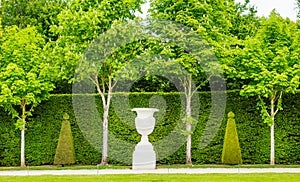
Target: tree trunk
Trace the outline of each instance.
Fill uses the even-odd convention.
[[[26,167],[25,162],[25,124],[22,125],[21,136],[21,167]],[[21,119],[23,120],[24,123],[25,121],[25,119]]]
[[[186,138],[186,164],[192,164],[191,153],[191,134],[188,134]],[[187,132],[190,132],[191,130],[191,125],[190,123],[186,123],[186,128]]]
[[[106,100],[104,94],[102,95],[103,107],[104,111],[103,116],[103,134],[102,153],[102,157],[100,165],[108,165],[108,132],[108,122],[109,110],[111,98],[111,89],[112,91],[111,83],[109,87],[107,99]]]
[[[275,165],[275,147],[274,132],[274,119],[275,115],[274,106],[274,99],[271,99],[271,117],[272,123],[270,127],[270,165]]]
[[[98,74],[96,73],[93,78],[95,82],[94,82],[96,86],[97,90],[101,97],[103,105],[103,126],[102,133],[103,131],[102,140],[102,156],[100,165],[107,165],[108,163],[108,121],[110,102],[112,96],[111,95],[111,94],[113,86],[112,87],[112,82],[111,78],[109,78],[108,93],[107,99],[105,96],[105,86],[103,78],[102,79],[102,90],[101,90],[98,79]]]
[[[26,167],[25,160],[25,118],[26,106],[25,108],[26,104],[24,98],[22,101],[22,121],[21,136],[21,157],[20,155],[21,159],[21,167]]]
[[[192,143],[191,134],[190,135],[192,127],[190,119],[191,119],[191,104],[192,86],[192,79],[193,78],[189,77],[188,84],[187,83],[188,89],[185,91],[187,91],[186,96],[186,120],[187,118],[186,125],[186,130],[188,134],[186,138],[186,164],[192,164],[191,146]]]
[[[274,122],[273,122],[270,128],[271,145],[270,158],[270,165],[275,165],[275,147],[274,132]]]
[[[108,119],[109,109],[107,105],[106,105],[104,109],[103,122],[103,133],[102,154],[101,165],[107,165],[108,163]]]

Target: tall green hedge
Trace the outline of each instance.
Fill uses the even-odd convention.
[[[96,147],[93,143],[91,144],[83,134],[75,118],[71,95],[52,95],[50,99],[42,103],[39,107],[35,109],[34,115],[28,119],[26,134],[26,163],[31,166],[53,164],[62,121],[62,117],[64,113],[69,113],[76,158],[76,164],[95,164],[99,163],[101,159],[100,146]],[[269,127],[262,121],[256,106],[255,98],[245,98],[240,96],[238,92],[227,92],[227,98],[226,113],[232,110],[235,114],[236,124],[244,164],[268,164],[269,160]],[[300,94],[294,95],[285,95],[283,98],[283,106],[284,110],[279,112],[276,116],[275,123],[275,136],[276,164],[300,164],[300,105],[298,104],[300,100]],[[226,125],[226,120],[224,119],[216,135],[206,148],[201,149],[199,145],[203,131],[207,123],[208,116],[209,118],[211,102],[209,93],[199,93],[199,99],[200,105],[198,122],[192,137],[192,159],[194,164],[221,164],[222,149]],[[160,94],[148,93],[129,93],[130,107],[149,107],[149,100],[154,105],[165,105],[167,111],[162,116],[155,115],[163,119],[157,123],[153,132],[149,137],[150,142],[154,142],[159,141],[173,131],[179,119],[180,107],[180,95],[177,93],[164,93]],[[18,166],[20,162],[20,134],[19,130],[15,129],[14,122],[2,109],[0,112],[0,166]],[[125,110],[121,118],[112,107],[109,118],[110,119],[109,130],[115,136],[127,142],[135,144],[139,142],[140,136],[135,129],[132,116],[127,118]],[[172,155],[159,161],[158,164],[173,164],[184,163],[185,159],[185,146],[183,145]],[[97,122],[92,122],[98,118],[90,118],[86,114],[87,120],[90,120],[89,127],[93,127],[97,128]],[[96,97],[97,109],[101,114],[102,106],[100,103],[100,98]],[[95,142],[99,141],[96,137],[102,138],[95,133],[88,133],[92,136],[95,136]],[[123,164],[118,161],[110,159],[109,163],[118,164]],[[157,99],[162,103],[155,103],[153,96],[165,99]],[[119,94],[119,99],[123,97],[127,97],[126,94]],[[91,95],[85,97],[95,97]],[[86,113],[91,112],[95,111],[86,111]]]

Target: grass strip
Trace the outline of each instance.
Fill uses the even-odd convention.
[[[99,175],[66,175],[56,176],[52,175],[32,176],[0,176],[0,181],[7,182],[19,181],[26,182],[37,182],[41,181],[46,182],[92,182],[99,182],[103,181],[108,182],[130,182],[134,181],[153,182],[199,182],[197,181],[213,182],[217,181],[218,182],[262,182],[296,182],[300,181],[300,174],[284,173],[277,174],[275,173],[256,173],[254,174],[138,174],[134,175],[130,174]]]

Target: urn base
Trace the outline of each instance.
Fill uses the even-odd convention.
[[[142,143],[144,144],[138,143],[133,154],[132,170],[148,170],[155,169],[156,167],[156,156],[155,152],[151,143]]]

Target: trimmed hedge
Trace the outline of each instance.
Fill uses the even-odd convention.
[[[101,136],[94,132],[84,134],[81,132],[84,126],[79,126],[75,119],[74,111],[71,95],[52,95],[50,99],[42,103],[35,111],[33,116],[29,118],[27,123],[25,152],[27,165],[31,166],[36,165],[44,165],[53,164],[61,126],[63,113],[69,113],[76,158],[76,164],[97,164],[101,161],[100,144]],[[268,125],[262,122],[259,112],[256,108],[255,98],[249,98],[241,97],[238,92],[227,92],[227,98],[226,113],[233,111],[235,115],[237,129],[244,164],[269,164],[269,150],[270,144],[269,129]],[[284,110],[279,112],[276,116],[275,121],[275,154],[277,164],[300,164],[300,105],[296,102],[300,102],[300,94],[283,96],[283,104]],[[116,107],[120,101],[129,97],[130,108],[137,107],[149,107],[149,100],[151,107],[164,107],[167,112],[155,115],[158,121],[153,133],[149,137],[150,142],[158,142],[172,131],[178,131],[182,128],[176,128],[177,123],[180,118],[179,114],[181,110],[180,97],[179,93],[129,93],[118,94],[118,99],[113,98]],[[216,135],[206,148],[200,149],[199,144],[210,113],[210,93],[199,93],[199,99],[200,105],[198,122],[192,137],[192,159],[194,164],[221,164],[221,159],[226,123],[225,117]],[[20,131],[15,128],[13,120],[1,110],[0,115],[0,166],[18,166],[20,163]],[[128,108],[123,111],[118,111],[111,107],[109,129],[110,133],[122,140],[134,146],[140,140],[140,136],[136,131],[134,125],[134,115],[128,114],[131,110]],[[79,115],[85,116],[88,122],[86,127],[92,127],[98,129],[100,115],[97,117],[92,113],[97,111],[101,113],[103,107],[100,103],[100,99],[97,95],[95,102],[98,107],[93,110],[86,110],[84,106],[92,102],[81,103]],[[185,145],[183,145],[172,155],[157,162],[159,164],[176,164],[185,162]],[[132,159],[127,155],[133,146],[114,145],[109,148],[109,155],[119,150],[110,151],[110,149],[117,146],[121,149],[126,148],[127,152],[119,151],[119,155],[123,155],[128,161],[118,161],[110,159],[109,162],[113,164],[126,164]],[[170,141],[165,145],[170,145],[177,141]],[[89,137],[95,139],[92,141],[87,141]],[[89,96],[77,96],[80,97],[95,97],[91,95]]]
[[[58,164],[63,165],[67,164],[68,165],[75,163],[75,152],[73,144],[72,134],[71,131],[70,123],[67,119],[62,122],[62,124],[60,134],[57,147],[56,149],[56,153],[54,159],[54,164]]]
[[[225,164],[242,164],[241,152],[239,144],[238,135],[236,130],[236,126],[234,118],[234,114],[233,112],[229,112],[228,115],[228,119],[226,127],[224,142],[223,146],[222,157],[222,163]]]

